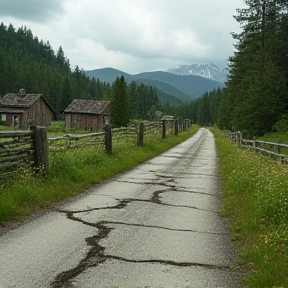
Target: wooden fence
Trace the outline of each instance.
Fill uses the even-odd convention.
[[[229,132],[230,139],[235,143],[252,151],[260,153],[263,155],[268,156],[274,159],[279,161],[279,162],[287,164],[288,162],[288,145],[279,143],[269,142],[257,140],[249,140],[243,139],[242,135],[240,131],[236,132]]]
[[[31,169],[31,167],[39,167],[42,163],[48,170],[47,143],[47,133],[44,128],[32,126],[30,131],[16,131],[0,132],[0,180],[6,179],[11,177],[20,169]]]
[[[182,121],[174,120],[165,120],[149,123],[142,123],[132,126],[113,129],[108,125],[103,128],[104,132],[83,134],[67,134],[61,137],[47,138],[47,132],[45,128],[31,126],[29,131],[24,131],[0,132],[0,182],[14,175],[21,169],[35,169],[36,172],[39,166],[43,167],[47,174],[49,167],[48,158],[48,154],[74,149],[80,149],[92,147],[100,152],[104,151],[111,156],[112,150],[112,142],[116,143],[122,141],[125,145],[129,143],[136,146],[143,146],[148,140],[160,138],[164,139],[172,135],[176,135],[180,132],[184,131],[191,126],[191,121],[187,119]]]

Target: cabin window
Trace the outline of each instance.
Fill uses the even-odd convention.
[[[109,123],[109,117],[107,116],[103,116],[103,121],[105,125],[108,125]]]
[[[0,121],[6,122],[6,114],[0,114],[1,116]]]

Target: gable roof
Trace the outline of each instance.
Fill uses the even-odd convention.
[[[72,113],[91,114],[96,114],[98,115],[103,113],[108,106],[110,102],[110,101],[91,100],[79,99],[74,99],[70,105],[65,109],[64,113]]]
[[[28,108],[33,105],[35,101],[39,98],[42,98],[49,108],[54,112],[54,110],[47,101],[42,94],[24,94],[12,93],[8,93],[8,94],[4,96],[4,98],[0,100],[0,108]]]

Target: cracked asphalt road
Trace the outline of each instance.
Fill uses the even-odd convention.
[[[0,237],[0,288],[73,287],[77,288],[94,287],[171,287],[215,288],[241,287],[241,271],[236,268],[234,248],[229,239],[228,221],[218,215],[221,205],[218,174],[218,161],[213,136],[207,129],[202,128],[196,135],[174,148],[124,174],[92,188],[86,193],[63,205],[6,233]]]

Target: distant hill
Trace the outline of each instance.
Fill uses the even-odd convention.
[[[223,83],[213,80],[204,78],[204,77],[192,75],[178,75],[166,72],[157,71],[155,72],[148,72],[135,75],[133,76],[139,80],[151,80],[168,84],[172,86],[179,91],[184,94],[188,95],[190,99],[195,99],[201,97],[205,92],[214,90],[215,89],[224,87]],[[161,90],[161,87],[158,88]]]
[[[134,75],[129,74],[116,69],[110,68],[104,68],[88,71],[84,71],[85,74],[91,78],[98,79],[103,82],[113,83],[117,77],[121,77],[123,75],[127,83],[128,83],[134,80],[139,83],[143,83],[147,85],[152,86],[163,92],[164,94],[168,94],[173,96],[180,100],[185,102],[189,102],[194,99],[201,97],[205,92],[209,92],[215,89],[224,87],[224,83],[219,82],[214,80],[205,78],[200,76],[190,75],[177,75],[172,73],[159,71],[151,72],[147,72]]]
[[[113,68],[100,68],[102,69],[97,69],[89,71],[84,71],[85,75],[88,76],[90,77],[88,78],[93,78],[93,76],[96,80],[97,78],[102,82],[108,82],[112,84],[118,76],[119,77],[124,76],[125,79],[128,83],[132,81],[133,80],[133,76],[129,74]]]

